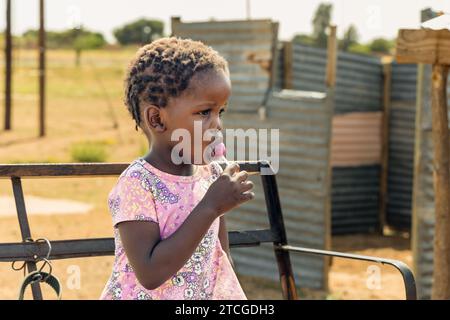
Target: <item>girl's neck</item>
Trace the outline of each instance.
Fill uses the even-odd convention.
[[[142,158],[153,166],[162,171],[173,175],[184,176],[192,176],[195,172],[195,165],[191,164],[185,164],[183,163],[178,165],[174,163],[171,159],[171,150],[166,150],[163,148],[158,148],[157,146],[153,146],[147,155]]]

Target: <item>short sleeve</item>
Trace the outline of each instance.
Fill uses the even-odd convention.
[[[125,175],[121,177],[112,191],[108,199],[109,208],[111,213],[114,227],[119,223],[125,221],[149,221],[159,223],[157,215],[155,203],[151,191],[145,189],[142,185],[139,177],[134,177]]]

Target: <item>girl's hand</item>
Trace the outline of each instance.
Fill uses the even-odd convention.
[[[221,216],[226,212],[254,198],[254,193],[250,191],[254,186],[253,182],[247,180],[249,175],[246,171],[239,171],[239,165],[236,163],[230,163],[224,170],[221,176],[218,177],[214,183],[212,183],[201,202],[202,205],[211,210],[207,210],[217,217]]]

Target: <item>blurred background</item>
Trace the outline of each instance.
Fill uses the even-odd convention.
[[[418,136],[428,142],[429,131],[416,121],[419,81],[425,86],[430,81],[427,69],[419,70],[417,65],[400,65],[394,60],[397,31],[402,28],[420,28],[420,23],[450,10],[449,1],[386,1],[382,0],[290,1],[241,0],[219,1],[105,1],[63,0],[58,1],[0,0],[0,7],[0,125],[0,163],[129,162],[147,152],[149,147],[143,133],[135,131],[134,124],[123,103],[123,83],[126,67],[139,47],[161,37],[172,35],[202,40],[223,54],[230,63],[233,92],[229,110],[224,117],[225,128],[280,128],[280,169],[278,180],[284,217],[290,244],[399,259],[415,269],[421,298],[430,297],[432,268],[433,194],[430,167],[413,171]],[[113,236],[106,198],[117,178],[88,178],[24,179],[22,183],[33,236],[54,240]],[[402,299],[405,295],[400,275],[391,268],[368,263],[290,254],[300,297],[308,299]],[[240,281],[249,299],[282,299],[273,247],[263,245],[255,249],[233,248],[232,253]],[[63,299],[98,299],[110,274],[114,256],[53,261],[54,271],[63,283]],[[263,228],[268,226],[261,183],[256,179],[257,199],[229,214],[228,230]],[[9,179],[0,179],[0,242],[19,242],[21,237],[11,185]],[[12,270],[10,263],[0,263],[0,299],[15,299],[23,274]],[[337,49],[334,84],[326,83],[330,26],[336,26]],[[416,191],[425,195],[421,203],[414,204],[414,179],[424,179]],[[7,35],[8,27],[12,34],[9,52]],[[431,151],[424,149],[423,159],[429,159]],[[45,38],[43,47],[39,35],[39,26]],[[411,231],[416,220],[415,238]]]

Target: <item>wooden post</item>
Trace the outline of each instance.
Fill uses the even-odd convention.
[[[46,70],[45,61],[45,52],[46,48],[45,39],[45,9],[44,0],[40,0],[39,15],[40,19],[39,36],[39,137],[45,137],[45,74]]]
[[[327,47],[327,59],[326,74],[326,78],[325,82],[327,87],[335,87],[336,78],[337,56],[337,46],[336,29],[336,25],[329,25],[329,32]]]
[[[336,37],[337,29],[335,25],[329,25],[329,32],[327,44],[327,52],[326,75],[325,79],[326,89],[326,101],[328,112],[332,113],[329,116],[331,120],[329,125],[331,125],[329,135],[330,135],[327,146],[331,151],[332,144],[333,126],[332,118],[334,113],[335,92],[337,61],[337,39]],[[328,182],[326,182],[327,198],[325,202],[325,248],[330,251],[332,242],[331,236],[332,228],[331,199],[332,177],[331,152],[330,150],[327,169]],[[329,291],[329,270],[333,261],[332,257],[328,257],[324,264],[325,284],[325,290]]]
[[[283,88],[286,89],[293,89],[293,46],[292,41],[286,41],[284,42],[283,43]]]
[[[177,35],[177,31],[176,29],[177,25],[181,23],[181,17],[177,16],[172,16],[171,19],[171,36],[175,36]]]
[[[397,42],[396,54],[398,63],[421,63],[432,64],[431,106],[433,151],[433,175],[435,198],[434,197],[435,207],[434,251],[433,258],[433,278],[432,299],[450,299],[450,204],[449,141],[447,96],[446,92],[448,71],[450,63],[450,31],[445,29],[437,30],[424,29],[416,30],[403,29],[399,31]]]
[[[432,73],[432,102],[431,106],[432,120],[432,134],[434,149],[433,174],[434,176],[435,201],[435,219],[433,280],[432,299],[450,299],[450,216],[449,211],[450,207],[449,203],[450,195],[449,141],[448,118],[448,113],[446,91],[447,86],[448,66],[437,64],[433,64]]]
[[[381,167],[379,203],[380,203],[379,218],[379,231],[382,236],[383,234],[383,230],[386,223],[387,194],[388,167],[389,149],[389,130],[390,108],[391,82],[391,62],[383,64],[383,107],[381,141]]]
[[[275,84],[275,74],[277,73],[278,61],[278,37],[279,23],[277,22],[272,22],[271,24],[272,36],[271,53],[270,66],[269,72],[270,70],[268,88],[266,91],[267,92],[265,100],[266,99],[268,98],[269,91],[271,91]]]
[[[5,105],[4,130],[11,130],[11,100],[12,82],[12,46],[11,23],[11,0],[7,0],[6,5],[6,19],[5,42]]]

